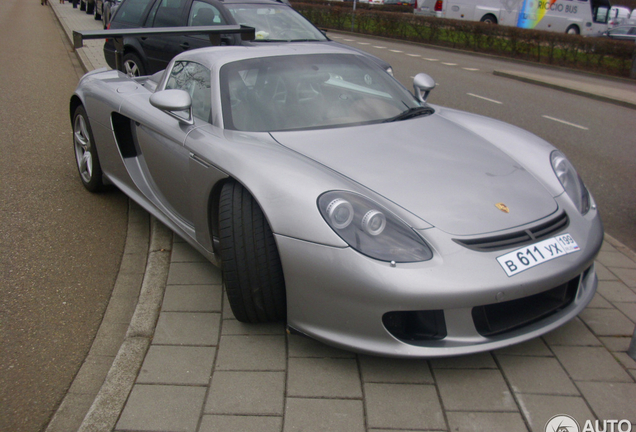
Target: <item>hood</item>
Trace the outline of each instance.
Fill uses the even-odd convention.
[[[508,229],[535,221],[555,212],[558,206],[550,193],[521,165],[483,138],[436,114],[430,116],[398,122],[320,130],[277,132],[270,133],[280,144],[326,166],[388,199],[432,225],[448,233],[456,235],[474,235]],[[502,202],[509,210],[508,214],[496,206]]]

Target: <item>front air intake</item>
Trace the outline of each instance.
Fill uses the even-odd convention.
[[[409,344],[416,345],[422,344],[427,341],[444,339],[447,335],[444,314],[443,310],[426,310],[422,311],[399,311],[389,312],[383,315],[382,320],[385,327],[393,336],[402,341]]]

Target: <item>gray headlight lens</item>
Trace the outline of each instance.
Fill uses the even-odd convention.
[[[347,201],[341,198],[336,198],[329,203],[326,210],[331,225],[338,229],[344,229],[352,222],[354,215],[354,211],[352,205]]]
[[[371,236],[375,236],[381,234],[384,230],[386,226],[386,219],[385,215],[381,212],[377,210],[369,210],[365,215],[362,220],[362,227],[365,232]]]
[[[417,262],[429,260],[433,257],[431,249],[421,237],[403,221],[378,204],[360,195],[343,191],[329,191],[319,197],[318,204],[319,209],[324,219],[337,234],[355,250],[372,258],[384,261],[407,262]]]
[[[581,214],[585,215],[590,210],[590,194],[579,175],[566,157],[559,151],[553,151],[551,155],[551,161],[553,169],[555,173],[565,190],[567,194],[577,207]]]

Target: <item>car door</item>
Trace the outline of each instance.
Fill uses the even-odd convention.
[[[140,44],[146,56],[150,74],[165,69],[170,60],[179,53],[183,51],[180,45],[182,36],[174,35],[168,36],[159,35],[139,38]],[[157,0],[149,14],[144,27],[177,27],[186,25],[187,13],[191,0]]]
[[[192,99],[192,110],[195,122],[193,126],[180,121],[165,113],[159,113],[143,123],[136,123],[136,136],[143,158],[141,162],[146,182],[152,191],[151,199],[185,229],[193,230],[192,198],[190,193],[189,168],[191,153],[185,146],[186,137],[199,125],[210,121],[210,111],[211,95],[209,70],[203,66],[193,62],[176,62],[170,72],[165,89],[180,89],[188,92]]]

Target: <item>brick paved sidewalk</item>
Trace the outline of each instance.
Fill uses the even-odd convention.
[[[556,414],[569,414],[578,420],[582,429],[586,420],[626,419],[636,424],[636,363],[626,353],[636,321],[636,261],[606,241],[596,263],[600,281],[598,293],[590,306],[574,321],[545,336],[517,346],[478,355],[432,360],[395,360],[358,355],[335,349],[297,335],[286,335],[284,325],[245,325],[235,320],[222,294],[220,272],[180,239],[175,238],[165,294],[155,334],[129,398],[116,425],[116,431],[198,431],[202,432],[277,431],[291,432],[427,430],[464,431],[544,431],[545,423]]]

